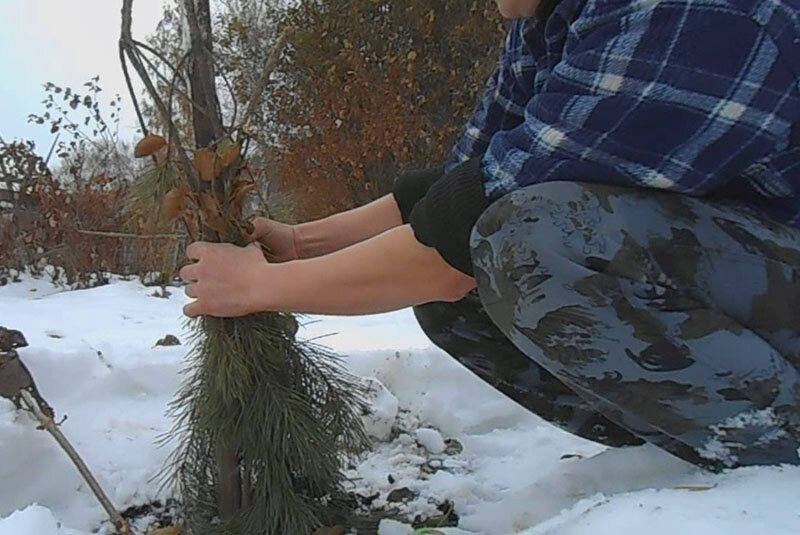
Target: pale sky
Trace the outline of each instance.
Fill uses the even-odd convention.
[[[123,137],[131,139],[137,124],[120,67],[117,44],[119,37],[121,0],[0,0],[0,135],[7,141],[14,139],[34,139],[40,154],[46,153],[53,139],[46,125],[27,124],[27,114],[42,113],[44,108],[41,102],[45,97],[43,84],[49,81],[61,86],[70,86],[82,93],[82,83],[99,74],[103,91],[101,101],[106,104],[117,93],[121,94],[123,106],[120,132]],[[160,18],[163,0],[134,0],[133,37],[142,40],[151,33]]]

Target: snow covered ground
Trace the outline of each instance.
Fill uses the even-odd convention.
[[[602,535],[622,534],[673,535],[800,534],[800,467],[772,467],[745,469],[719,475],[701,474],[662,453],[647,449],[607,450],[555,429],[490,389],[429,343],[408,310],[371,317],[311,319],[301,332],[344,355],[352,372],[376,379],[387,388],[376,396],[376,414],[370,428],[381,437],[396,427],[347,473],[360,494],[375,496],[374,504],[385,504],[391,490],[410,489],[408,500],[397,505],[408,517],[436,512],[430,501],[452,500],[460,527],[441,529],[445,534]],[[28,279],[0,288],[0,325],[23,331],[30,345],[19,352],[58,415],[69,415],[62,427],[120,509],[163,497],[152,480],[169,451],[154,444],[157,437],[171,427],[163,412],[177,387],[186,346],[156,347],[156,341],[168,334],[187,339],[180,308],[187,301],[180,289],[170,288],[170,298],[152,297],[155,289],[120,280],[95,289],[65,292],[43,281]],[[12,404],[0,398],[0,535],[87,535],[97,530],[105,515],[64,454],[47,434],[37,430],[27,415],[15,412]],[[411,533],[410,528],[386,522],[384,534]],[[442,450],[444,439],[453,439],[464,448]]]

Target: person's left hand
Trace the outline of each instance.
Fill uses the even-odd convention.
[[[237,317],[259,311],[257,298],[261,290],[261,286],[268,264],[260,248],[255,243],[243,248],[230,244],[194,242],[187,249],[187,255],[194,263],[184,266],[179,274],[182,279],[189,283],[185,291],[188,296],[197,299],[184,307],[184,313],[188,316],[207,315],[219,317]]]

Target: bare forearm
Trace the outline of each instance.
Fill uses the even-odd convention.
[[[348,315],[383,312],[434,301],[453,301],[461,297],[474,287],[474,280],[449,266],[435,250],[418,243],[409,225],[404,225],[336,252],[320,257],[267,266],[262,284],[256,284],[258,308],[264,310]]]
[[[366,205],[319,220],[300,224],[295,227],[297,252],[300,258],[311,258],[324,255],[347,247],[378,235],[392,228],[402,225],[402,221],[399,209],[393,195],[389,194]]]

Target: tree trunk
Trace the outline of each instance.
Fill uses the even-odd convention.
[[[191,41],[189,68],[191,96],[194,103],[192,115],[195,143],[195,147],[208,147],[223,136],[222,118],[219,111],[214,74],[211,22],[209,0],[184,0]],[[218,508],[221,519],[226,519],[236,514],[241,507],[242,484],[236,447],[221,442],[217,447],[217,457],[218,479],[216,494]],[[221,241],[219,235],[210,228],[203,228],[204,238],[213,241]],[[225,187],[219,179],[213,189]]]

